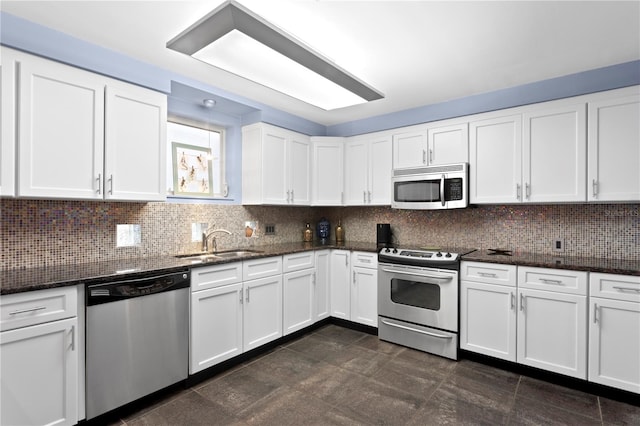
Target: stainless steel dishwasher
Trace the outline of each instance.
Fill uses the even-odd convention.
[[[86,296],[86,418],[90,419],[187,378],[188,374],[188,339],[189,271],[185,270],[162,275],[140,276],[115,282],[87,285]]]

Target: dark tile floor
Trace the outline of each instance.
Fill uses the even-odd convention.
[[[466,360],[456,362],[380,341],[377,337],[335,325],[328,325],[187,389],[180,390],[116,423],[129,426],[150,425],[368,425],[454,425],[475,424],[498,425],[640,425],[640,408],[567,388]]]

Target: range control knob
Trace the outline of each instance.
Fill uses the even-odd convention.
[[[442,253],[440,252],[439,251],[436,255],[436,257],[442,257]]]
[[[399,253],[398,252],[398,251],[395,247],[392,252],[393,252],[393,254]]]
[[[384,253],[389,253],[391,251],[390,248],[386,248],[384,251],[386,252]]]
[[[446,253],[445,257],[447,258],[451,258],[452,256],[452,254],[450,253]]]

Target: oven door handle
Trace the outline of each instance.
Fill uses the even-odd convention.
[[[452,335],[445,335],[421,330],[410,327],[392,323],[388,322],[384,320],[381,320],[383,324],[393,327],[394,327],[410,331],[419,333],[438,338],[451,340],[454,336]]]
[[[420,274],[412,272],[408,272],[390,269],[381,269],[385,272],[396,274],[409,275],[417,277],[426,278],[441,279],[452,280],[454,276],[448,275],[428,275],[420,273]]]

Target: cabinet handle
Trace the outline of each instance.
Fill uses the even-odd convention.
[[[240,289],[239,294],[239,301],[242,306],[243,303],[243,289]]]
[[[598,192],[598,183],[595,178],[594,180],[593,178],[592,183],[593,198],[597,198]]]
[[[520,293],[520,311],[524,311],[524,300],[523,295],[524,294]]]
[[[529,183],[525,183],[525,196],[528,201],[530,198],[530,185]]]
[[[597,323],[598,323],[598,307],[597,303],[594,303],[594,316],[593,320],[594,324]]]
[[[612,288],[622,292],[627,291],[636,292],[640,293],[640,289],[634,288],[630,288],[615,286],[612,287]]]
[[[371,191],[368,191],[368,202],[371,203]]]
[[[110,184],[110,188],[109,193],[111,195],[113,195],[114,181],[113,173],[112,175],[111,173],[109,180]]]
[[[316,283],[316,273],[314,272],[312,276],[312,283],[315,287]]]
[[[353,281],[355,287],[356,281],[356,273],[354,270],[353,275]]]
[[[482,277],[498,278],[496,274],[494,273],[492,273],[478,272],[478,275]]]
[[[521,200],[521,186],[518,182],[516,185],[516,196],[517,200]]]
[[[423,160],[422,158],[423,164],[426,164],[426,150],[423,149]]]
[[[345,254],[345,266],[348,266],[349,256]]]
[[[100,195],[102,191],[102,183],[101,174],[98,174],[97,181],[97,189],[96,193]]]
[[[366,203],[366,195],[367,197],[366,191],[363,191],[363,203],[367,204]]]
[[[433,149],[430,149],[429,152],[429,164],[433,164]]]
[[[540,278],[540,281],[546,284],[550,284],[561,285],[562,283],[562,281],[558,280],[554,280],[550,279]]]
[[[294,191],[292,188],[291,193],[291,201],[293,204],[294,200]]]
[[[74,351],[75,351],[75,326],[74,324],[71,328],[71,340],[72,338],[71,345],[71,350]]]
[[[250,287],[247,287],[246,292],[246,302],[249,303],[250,301]]]
[[[361,262],[367,263],[371,263],[371,259],[363,258],[361,258],[360,261]]]
[[[287,190],[287,196],[286,200],[288,204],[290,201],[290,190]]]
[[[341,192],[340,201],[341,199],[341,204],[344,204],[344,192]]]
[[[8,314],[11,315],[16,315],[26,313],[35,312],[37,311],[46,309],[46,307],[44,306],[40,306],[38,307],[32,308],[19,310],[13,311]]]
[[[511,308],[511,310],[515,310],[515,294],[512,292],[510,292]]]

